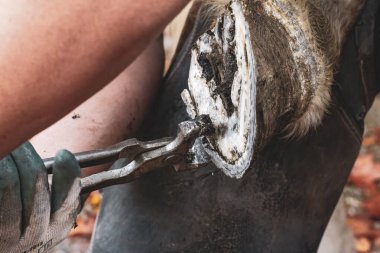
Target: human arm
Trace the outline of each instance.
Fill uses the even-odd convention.
[[[0,99],[2,103],[0,110],[0,157],[4,156],[21,143],[55,122],[103,87],[120,73],[147,45],[150,41],[157,37],[164,27],[180,10],[189,1],[183,0],[149,1],[120,0],[108,2],[98,0],[68,1],[12,1],[0,0],[0,35],[2,39],[0,46]]]
[[[149,45],[148,48],[115,79],[103,89],[86,101],[63,118],[31,139],[31,142],[41,156],[45,158],[54,156],[58,150],[64,148],[73,152],[77,152],[102,148],[124,140],[130,137],[140,124],[151,104],[162,80],[164,57],[162,38],[159,38]],[[102,166],[95,170],[93,168],[85,169],[84,176],[106,168]]]
[[[24,144],[10,155],[0,162],[0,215],[6,219],[0,221],[0,248],[6,249],[10,252],[38,252],[49,249],[65,238],[68,232],[73,226],[78,210],[80,186],[78,182],[79,169],[74,158],[67,151],[59,152],[56,158],[61,166],[55,166],[53,178],[53,190],[50,195],[47,185],[47,173],[39,156],[29,144]],[[163,56],[162,39],[157,39],[128,68],[106,87],[58,122],[32,139],[32,143],[43,156],[55,156],[57,149],[66,148],[76,151],[98,148],[122,140],[136,129],[143,117],[161,81],[163,65]],[[19,161],[16,165],[12,165],[12,157]],[[23,239],[19,240],[20,234],[24,234]],[[77,178],[74,184],[70,184],[74,178]],[[32,212],[32,216],[24,215]],[[62,167],[62,157],[65,159]],[[66,201],[70,201],[69,206]]]

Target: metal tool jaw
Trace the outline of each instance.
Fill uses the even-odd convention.
[[[173,166],[178,171],[200,168],[208,164],[210,160],[206,152],[204,151],[201,138],[212,133],[213,129],[210,120],[208,116],[201,116],[193,120],[182,122],[178,125],[178,130],[176,138],[163,146],[160,144],[167,142],[167,138],[156,141],[161,147],[149,149],[155,146],[155,141],[149,141],[148,150],[137,154],[131,162],[124,167],[117,169],[98,173],[81,179],[82,187],[82,193],[86,193],[112,185],[128,183],[155,169],[162,168],[168,166]],[[119,152],[121,157],[131,157],[127,148]]]

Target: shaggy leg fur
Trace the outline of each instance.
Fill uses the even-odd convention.
[[[209,139],[210,146],[208,150],[217,166],[224,169],[225,173],[233,177],[241,177],[254,159],[257,152],[275,135],[282,132],[289,137],[301,137],[320,124],[330,102],[330,89],[344,39],[365,0],[234,0],[225,7],[226,0],[207,1],[210,15],[219,15],[214,28],[199,38],[193,50],[189,81],[189,91],[183,94],[190,115],[209,114],[217,130],[215,137]]]

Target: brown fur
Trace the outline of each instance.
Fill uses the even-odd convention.
[[[333,81],[333,76],[338,63],[343,43],[346,35],[356,18],[365,0],[261,0],[241,0],[248,10],[255,4],[262,4],[271,5],[275,8],[281,5],[279,9],[279,15],[285,15],[279,20],[283,21],[282,25],[290,32],[294,23],[286,23],[286,14],[289,10],[297,24],[301,28],[303,35],[306,38],[308,49],[304,51],[305,56],[311,52],[315,55],[316,66],[314,67],[315,71],[311,75],[316,79],[318,84],[305,99],[303,103],[297,103],[293,105],[300,108],[293,108],[296,113],[294,118],[290,120],[286,128],[288,135],[295,137],[304,135],[311,129],[316,127],[321,123],[324,113],[328,110],[328,106],[330,102],[330,87]],[[224,12],[228,0],[198,0],[207,4],[209,10],[206,14],[212,16],[217,16]],[[266,38],[274,44],[274,39]],[[281,13],[281,7],[285,13]],[[274,48],[270,44],[269,48]],[[259,22],[254,25],[260,25]],[[253,29],[260,29],[256,27]]]

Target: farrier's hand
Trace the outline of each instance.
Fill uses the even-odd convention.
[[[72,154],[67,151],[60,151],[56,157],[53,170],[53,178],[51,187],[49,186],[47,172],[43,162],[30,143],[26,143],[19,147],[9,155],[0,161],[0,252],[14,253],[29,252],[37,253],[46,252],[65,238],[75,223],[76,216],[80,210],[80,203],[79,196],[81,188],[80,183],[80,171],[78,163]]]

